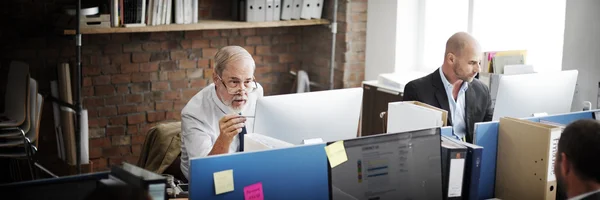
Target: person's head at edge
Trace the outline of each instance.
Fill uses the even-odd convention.
[[[558,145],[558,149],[554,166],[554,171],[556,178],[559,183],[561,191],[566,192],[567,197],[570,198],[593,191],[600,189],[600,123],[593,120],[579,120],[570,124],[566,127],[561,135]]]
[[[246,89],[250,87],[255,89],[254,79],[255,63],[250,53],[243,48],[238,46],[228,46],[220,49],[214,56],[214,66],[213,79],[216,89],[217,95],[222,102],[227,106],[231,108],[233,112],[240,113],[245,107],[248,100],[248,91],[253,89]]]
[[[477,40],[467,33],[463,32],[458,32],[453,35],[447,40],[446,47],[442,69],[446,77],[451,84],[461,80],[467,82],[471,82],[480,71],[481,66],[480,66],[482,54],[481,48]]]

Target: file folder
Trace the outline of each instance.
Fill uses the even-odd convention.
[[[311,19],[314,6],[315,0],[303,0],[302,5],[302,7],[300,17],[302,19]]]
[[[266,10],[265,13],[266,11],[265,21],[273,21],[274,5],[274,0],[266,0],[266,7],[265,5]]]
[[[467,148],[461,145],[459,145],[453,142],[446,137],[442,137],[442,143],[441,141],[442,150],[442,154],[441,158],[442,162],[442,185],[443,199],[455,200],[456,199],[462,199],[463,181],[465,169],[465,164],[467,156]]]
[[[303,0],[293,0],[292,8],[292,12],[291,19],[300,19],[301,14],[303,6]]]
[[[281,0],[273,0],[273,21],[280,21],[281,17],[281,11],[282,9],[281,4]]]
[[[322,15],[323,5],[323,0],[313,0],[314,2],[313,10],[311,18],[318,19],[320,19]]]
[[[401,102],[388,103],[388,108],[387,133],[397,132],[401,132],[432,128],[442,127],[446,125],[447,117],[447,111],[440,109],[418,101],[405,101]]]
[[[495,197],[502,199],[539,199],[554,200],[556,197],[557,184],[553,169],[558,143],[561,133],[561,127],[508,117],[500,119],[499,127],[498,142],[497,168],[496,172]]]
[[[291,20],[292,13],[292,9],[294,1],[295,0],[281,0],[282,2],[281,15],[280,19],[283,20]]]

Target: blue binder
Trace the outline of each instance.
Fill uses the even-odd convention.
[[[473,200],[477,200],[479,193],[480,176],[481,168],[481,160],[484,149],[483,147],[458,140],[453,137],[446,137],[451,140],[451,141],[463,146],[467,147],[467,155],[465,169],[465,174],[464,178],[463,183],[462,197],[466,199]]]
[[[265,199],[307,199],[324,200],[329,199],[328,166],[327,159],[324,148],[325,144],[317,144],[313,145],[306,145],[287,148],[253,152],[238,153],[219,156],[212,156],[192,159],[190,173],[190,200],[213,199],[244,199],[244,187],[260,182],[262,183],[263,193]],[[234,191],[217,195],[215,195],[215,189],[213,179],[213,173],[233,169],[234,187]]]
[[[441,127],[440,130],[442,136],[454,137],[453,136],[453,127],[451,126],[444,126],[446,127]]]

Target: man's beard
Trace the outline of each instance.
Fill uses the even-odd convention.
[[[235,96],[234,96],[227,106],[229,107],[232,112],[236,113],[240,113],[246,108],[247,102],[248,100],[241,95],[237,95]],[[243,104],[237,107],[233,105],[233,102],[236,100],[245,100],[247,101]]]
[[[464,81],[468,83],[470,83],[475,79],[473,78],[477,75],[472,76],[469,74],[465,75],[461,74],[460,73],[458,69],[458,64],[455,64],[454,68],[454,72],[457,78]]]

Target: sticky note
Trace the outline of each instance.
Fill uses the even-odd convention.
[[[233,170],[223,170],[225,171],[216,172],[213,174],[215,190],[215,194],[217,195],[228,192],[234,191],[234,187]]]
[[[325,147],[325,150],[329,160],[331,168],[333,168],[338,165],[348,160],[343,141],[340,141],[333,143]]]
[[[244,188],[244,192],[245,200],[264,200],[262,185],[262,183],[261,182],[247,186]]]

